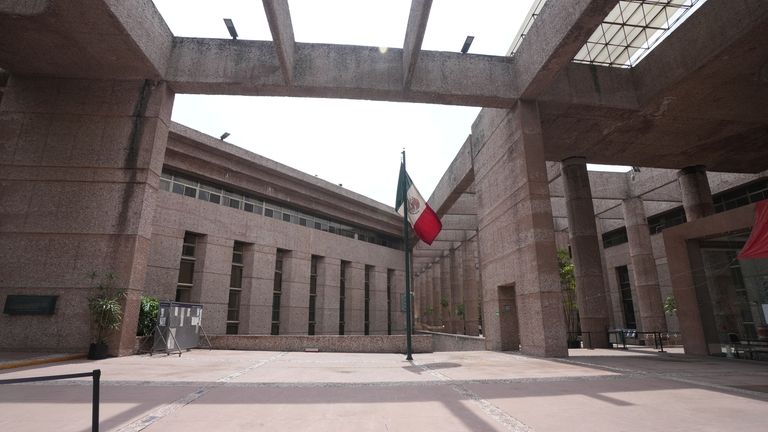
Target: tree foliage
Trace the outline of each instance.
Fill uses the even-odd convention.
[[[88,305],[91,316],[92,324],[94,331],[93,335],[95,343],[103,343],[107,335],[110,331],[119,330],[123,316],[121,301],[126,297],[126,290],[113,287],[117,277],[112,273],[106,273],[101,279],[96,272],[91,272],[88,276],[93,284],[96,292],[92,297],[88,298]]]
[[[567,330],[569,333],[569,337],[575,337],[574,333],[579,332],[579,326],[578,309],[576,299],[576,291],[575,268],[568,251],[564,249],[557,250],[557,256],[561,286],[563,297],[563,307]]]
[[[137,331],[137,336],[151,336],[156,324],[159,307],[159,299],[149,296],[142,296],[141,301],[139,315],[139,319]]]

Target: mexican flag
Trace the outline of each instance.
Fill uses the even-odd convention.
[[[419,238],[430,246],[440,232],[442,225],[438,217],[423,198],[414,185],[407,173],[404,164],[401,164],[398,186],[398,190],[395,208],[401,216],[406,208],[408,220]]]

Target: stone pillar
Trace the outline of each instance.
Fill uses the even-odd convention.
[[[200,303],[205,305],[205,309],[202,323],[205,331],[211,334],[225,334],[232,258],[233,240],[207,235],[199,235],[196,242],[196,257],[193,281],[190,297],[192,303]]]
[[[387,335],[387,330],[388,319],[387,312],[387,267],[374,267],[371,272],[369,300],[369,334],[374,335]]]
[[[0,315],[0,323],[5,335],[0,341],[0,349],[69,352],[86,352],[91,339],[87,298],[93,294],[93,285],[86,275],[91,272],[116,275],[115,286],[127,290],[122,327],[109,340],[111,354],[130,355],[134,349],[140,297],[143,292],[152,232],[152,219],[163,161],[174,94],[164,83],[140,80],[94,80],[11,76],[5,88],[0,109],[0,249],[0,291],[4,294],[55,295],[59,306],[53,316],[20,316]]]
[[[181,229],[154,225],[152,234],[151,249],[145,281],[145,294],[157,298],[161,301],[173,301],[175,298],[178,279],[183,241],[185,231]]]
[[[617,291],[612,293],[612,291],[609,279],[610,271],[607,267],[605,256],[605,251],[602,239],[603,229],[603,223],[597,215],[595,221],[597,229],[597,234],[599,250],[603,272],[603,282],[605,289],[606,302],[608,309],[608,318],[609,328],[623,327],[617,323],[616,313],[621,309],[620,293]]]
[[[623,201],[623,210],[628,239],[631,263],[633,268],[633,280],[637,294],[638,308],[640,315],[639,319],[642,331],[661,331],[666,330],[666,324],[661,297],[656,265],[653,253],[650,234],[642,200],[638,198],[631,198]]]
[[[701,165],[685,167],[677,173],[678,180],[681,190],[682,199],[687,221],[691,221],[711,215],[715,213],[714,205],[705,167]]]
[[[308,335],[308,316],[311,255],[305,252],[293,251],[284,251],[283,260],[282,286],[280,312],[280,335]]]
[[[260,246],[252,244],[245,244],[244,253],[243,286],[241,300],[241,313],[240,334],[252,334],[269,335],[271,331],[272,301],[273,297],[275,262],[275,249],[271,247]]]
[[[339,324],[340,278],[340,271],[341,261],[337,258],[321,257],[318,266],[318,280],[316,304],[316,335],[338,335]]]
[[[406,320],[405,312],[401,311],[400,302],[401,297],[405,290],[405,275],[403,270],[396,270],[393,272],[392,291],[391,319],[392,325],[392,334],[405,334]]]
[[[606,348],[608,344],[607,332],[608,326],[608,308],[606,299],[602,264],[590,184],[585,158],[581,157],[566,158],[561,163],[567,213],[569,238],[575,271],[577,301],[582,332],[589,332],[589,336],[584,334],[585,347],[590,339],[593,348]]]
[[[462,252],[456,249],[451,249],[449,253],[451,274],[451,305],[452,325],[451,323],[452,332],[458,334],[465,334],[465,323],[464,319],[465,303],[463,293],[463,273]]]
[[[345,323],[345,335],[364,335],[364,265],[360,263],[351,262],[347,264],[346,275]]]
[[[432,285],[431,289],[432,295],[432,311],[431,315],[432,317],[431,324],[434,326],[441,326],[442,324],[441,306],[440,302],[442,281],[441,276],[441,266],[440,261],[432,264],[431,271],[432,269]]]
[[[489,349],[500,350],[506,346],[514,346],[519,337],[522,353],[540,356],[563,357],[568,355],[554,235],[554,230],[540,118],[536,102],[520,101],[510,110],[483,109],[472,128],[473,160],[478,207],[478,237],[481,260],[484,311],[483,330]],[[514,291],[516,316],[519,326],[504,326],[519,329],[519,335],[505,333],[501,321],[500,303],[510,290]]]
[[[416,321],[420,324],[424,324],[426,304],[426,296],[425,285],[426,277],[425,273],[421,273],[415,280],[416,297],[417,301],[416,305],[417,317]],[[393,301],[393,309],[395,303]]]
[[[463,275],[465,314],[465,327],[467,335],[475,336],[479,336],[479,294],[478,290],[479,282],[479,273],[477,269],[476,262],[477,240],[474,238],[463,243],[461,250],[463,257],[463,264],[464,270]]]
[[[451,273],[451,262],[450,258],[447,254],[440,259],[440,297],[439,301],[440,309],[439,308],[440,314],[441,324],[443,327],[441,331],[447,333],[453,333],[452,322],[452,312],[451,314],[453,303],[451,293],[452,276]]]

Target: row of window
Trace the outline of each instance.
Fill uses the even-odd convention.
[[[239,334],[240,314],[243,283],[245,243],[235,241],[233,246],[226,321],[226,334]],[[183,242],[182,253],[175,300],[179,302],[192,302],[191,289],[193,285],[198,235],[186,231]],[[276,255],[274,274],[271,319],[271,335],[280,335],[280,316],[284,260],[287,252],[278,248]],[[308,321],[307,335],[315,335],[318,274],[319,256],[311,255]],[[343,335],[345,330],[346,273],[350,262],[341,261],[339,285],[339,315],[338,334]],[[368,335],[370,328],[370,295],[371,279],[374,267],[366,264],[364,279],[364,334]],[[387,270],[387,332],[391,335],[391,302],[394,270]]]
[[[749,183],[728,191],[713,194],[713,200],[715,208],[715,212],[718,213],[760,201],[768,198],[768,179],[762,179],[755,182]],[[681,206],[668,211],[652,216],[647,219],[650,233],[653,235],[659,233],[667,228],[687,222],[683,207]],[[607,248],[628,242],[626,227],[621,227],[605,233],[602,236],[604,248]]]
[[[400,249],[400,241],[394,238],[376,233],[372,231],[348,225],[331,219],[309,214],[295,209],[283,206],[214,184],[196,179],[192,177],[164,170],[160,180],[160,189],[178,194],[272,218],[363,241],[396,249]]]

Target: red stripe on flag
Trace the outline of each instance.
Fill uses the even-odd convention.
[[[416,220],[413,226],[414,230],[420,239],[430,246],[441,230],[442,226],[441,222],[436,214],[428,204],[424,210],[417,221]]]

